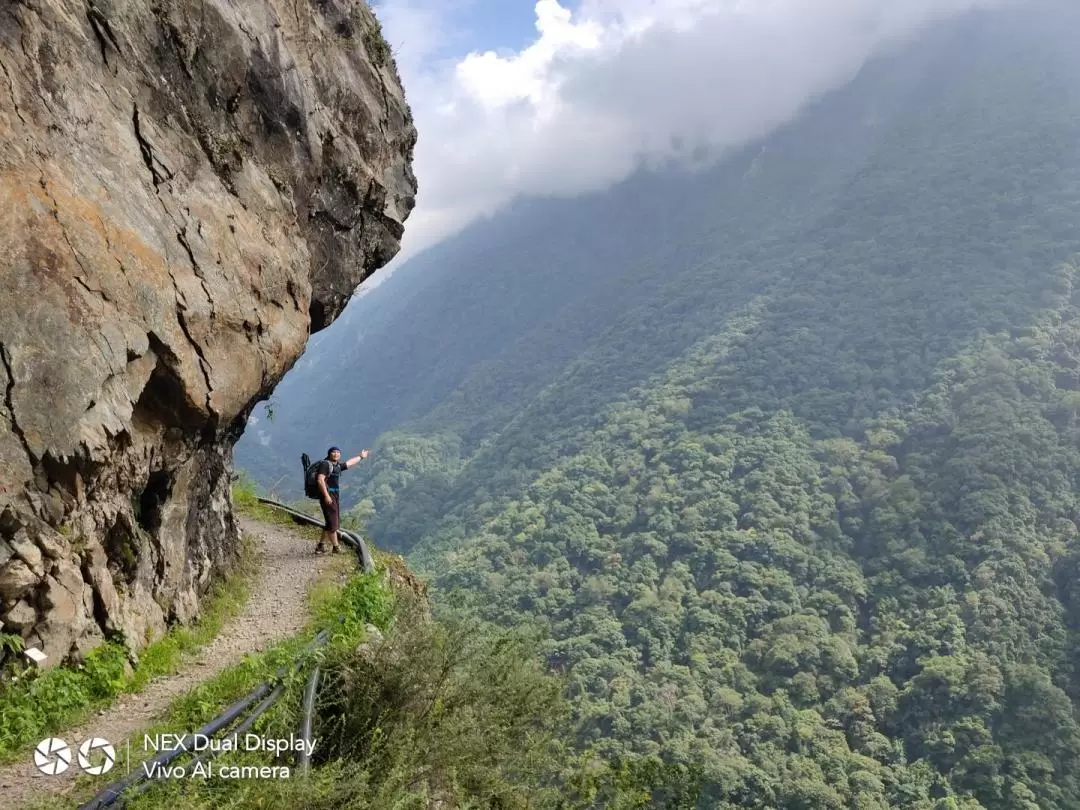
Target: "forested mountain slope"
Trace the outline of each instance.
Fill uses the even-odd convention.
[[[833,198],[863,165],[892,120],[918,101],[954,41],[939,34],[910,59],[875,64],[847,91],[824,100],[805,120],[704,173],[643,173],[607,193],[571,200],[529,200],[416,258],[368,294],[354,300],[336,324],[313,337],[305,355],[272,395],[272,423],[264,415],[238,448],[239,460],[269,484],[272,471],[297,493],[295,456],[346,436],[359,442],[439,409],[429,422],[442,427],[452,421],[474,437],[487,436],[588,346],[606,345],[605,333],[641,304],[671,295],[670,306],[707,314],[703,306],[726,305],[715,294],[741,293],[739,280],[716,277],[721,262],[735,256],[742,279],[766,272],[749,264],[762,244],[771,246],[779,263],[789,262],[787,239],[814,226],[821,200]],[[677,341],[666,340],[641,358],[656,370],[710,326],[696,323]],[[491,414],[492,406],[506,404],[510,410]],[[622,381],[611,378],[611,389],[619,391]]]
[[[1080,60],[1072,46],[1077,13],[1036,14],[1029,8],[968,17],[867,68],[849,87],[823,100],[788,128],[705,173],[646,175],[596,198],[524,205],[412,263],[354,306],[364,342],[337,330],[329,361],[315,358],[283,396],[263,459],[294,433],[281,465],[304,440],[321,450],[325,419],[303,431],[298,415],[324,382],[357,406],[343,406],[339,440],[359,442],[387,429],[352,492],[376,540],[410,552],[444,595],[495,624],[544,624],[549,665],[566,674],[580,745],[609,760],[655,755],[670,768],[654,805],[771,808],[1080,808],[1080,727],[1077,723],[1080,511]],[[379,303],[408,295],[398,313],[377,324]]]

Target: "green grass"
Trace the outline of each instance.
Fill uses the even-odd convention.
[[[297,733],[304,683],[311,666],[318,661],[324,673],[315,720],[316,751],[310,776],[303,778],[289,753],[279,759],[259,752],[225,752],[212,759],[213,768],[239,764],[288,766],[289,779],[187,778],[161,781],[126,805],[132,810],[229,810],[308,807],[317,810],[427,810],[438,800],[456,808],[555,809],[560,788],[552,781],[563,761],[562,742],[555,734],[568,708],[561,700],[562,682],[542,672],[535,645],[524,633],[502,631],[490,634],[471,622],[430,621],[423,586],[396,556],[376,554],[379,571],[319,582],[309,593],[312,618],[305,631],[218,673],[175,701],[161,722],[126,741],[115,741],[122,760],[129,749],[133,764],[154,752],[144,750],[143,734],[191,732],[217,715],[222,709],[287,667],[286,692],[253,728],[262,737],[284,738]],[[41,810],[58,810],[89,798],[112,780],[80,776],[71,795],[45,798],[32,806]],[[317,630],[332,630],[327,646],[299,655]],[[386,641],[358,647],[368,636],[367,624],[378,626]],[[565,810],[583,810],[588,804],[565,805]]]
[[[329,628],[332,635],[326,647],[308,654],[309,659],[321,658],[331,650],[353,647],[367,636],[365,625],[370,623],[385,631],[389,625],[394,611],[394,598],[379,573],[358,573],[345,584],[322,583],[312,591],[313,618],[304,633],[281,641],[262,653],[246,657],[243,661],[204,682],[174,703],[159,731],[190,730],[210,720],[223,708],[274,675],[279,668],[295,660],[300,651],[320,629]],[[302,677],[294,679],[302,687]]]
[[[228,620],[237,615],[247,600],[257,565],[251,541],[245,537],[238,566],[229,578],[217,584],[204,601],[200,619],[190,626],[174,626],[161,638],[140,651],[136,665],[131,668],[127,650],[119,643],[107,642],[88,654],[81,665],[57,667],[40,673],[23,668],[0,688],[0,763],[10,762],[26,754],[26,748],[46,736],[78,723],[92,712],[109,704],[120,694],[141,691],[152,679],[177,672],[187,655],[199,649],[215,637]]]
[[[244,472],[235,475],[232,492],[234,510],[239,513],[262,522],[288,527],[313,540],[317,540],[321,531],[319,527],[297,522],[287,514],[276,508],[258,502],[259,493],[257,486]],[[296,510],[310,514],[315,518],[321,520],[315,501],[288,502],[270,495],[270,497]],[[343,517],[342,528],[349,529],[358,528]]]
[[[367,623],[388,632],[399,602],[390,583],[401,561],[376,553],[380,572],[346,574],[354,565],[351,555],[342,555],[329,577],[317,581],[308,594],[312,619],[303,633],[280,641],[263,652],[249,656],[202,683],[173,702],[163,720],[131,739],[132,761],[142,757],[142,733],[191,731],[205,724],[229,704],[254,689],[282,668],[296,662],[299,654],[320,628],[332,631],[328,645],[309,653],[304,664],[350,653],[367,634]],[[206,617],[194,628],[175,628],[170,635],[144,650],[136,671],[123,675],[124,657],[110,650],[96,651],[83,670],[53,670],[33,680],[39,683],[49,678],[56,680],[49,693],[70,689],[72,675],[81,674],[82,690],[94,693],[80,701],[81,711],[63,714],[64,721],[53,723],[52,729],[68,725],[123,691],[134,691],[136,683],[144,683],[190,648],[194,640],[213,636],[203,630],[219,601],[208,604]],[[336,782],[332,769],[325,769],[305,786],[303,794],[297,793],[299,779],[272,786],[258,780],[236,783],[241,788],[224,806],[294,806],[299,799],[332,791]],[[315,539],[319,528],[299,525],[281,512],[258,502],[254,485],[242,475],[234,482],[233,499],[235,511],[257,520],[282,525]],[[285,736],[296,731],[295,722],[307,672],[301,671],[289,676],[287,693],[262,719],[257,729],[276,730]],[[165,784],[132,803],[131,807],[172,807],[170,797],[178,786]],[[75,792],[83,800],[102,788],[109,779],[80,777]],[[70,796],[44,799],[30,806],[37,808],[69,807],[74,799]],[[51,699],[32,687],[27,690],[27,701],[41,706]],[[231,762],[266,762],[247,754],[225,758]],[[203,797],[207,807],[215,807],[214,791],[208,787]],[[40,739],[50,730],[29,734],[22,744]]]
[[[548,782],[560,745],[551,736],[566,708],[560,708],[561,682],[543,673],[528,639],[504,632],[489,636],[472,624],[447,624],[424,619],[424,600],[403,598],[413,590],[391,585],[383,570],[373,574],[358,574],[337,587],[325,585],[313,592],[314,617],[308,630],[213,677],[173,704],[166,720],[147,733],[192,731],[285,666],[292,664],[317,628],[333,627],[333,636],[325,648],[309,653],[302,669],[289,677],[285,694],[254,728],[264,739],[297,733],[305,675],[315,660],[325,672],[315,720],[316,753],[310,775],[304,779],[288,754],[279,759],[255,752],[227,752],[213,758],[214,767],[239,764],[289,766],[289,779],[203,779],[197,777],[162,781],[126,805],[132,810],[228,810],[308,807],[317,810],[426,810],[440,797],[455,808],[551,809],[558,790]],[[102,788],[107,780],[82,780],[75,795],[35,805],[43,810],[68,806]],[[385,642],[359,651],[369,622],[384,631]],[[141,735],[130,744],[133,760],[144,755]]]
[[[487,637],[474,626],[417,620],[416,613],[398,612],[384,642],[363,652],[356,650],[357,634],[343,633],[337,644],[318,654],[325,676],[319,695],[314,730],[317,746],[310,776],[306,779],[293,768],[288,779],[185,779],[162,783],[127,806],[133,810],[228,810],[305,807],[314,810],[427,810],[441,799],[446,807],[516,810],[551,808],[559,789],[550,783],[561,755],[558,741],[551,737],[566,711],[560,702],[561,682],[542,673],[531,648],[505,632]],[[287,694],[256,728],[261,737],[285,737],[297,731],[303,672],[292,680]],[[383,603],[385,584],[352,581],[342,594],[353,606],[361,608],[346,625],[359,626],[365,611]],[[230,752],[216,758],[215,763],[292,765],[291,757],[275,760],[266,754]],[[187,726],[204,718],[196,712],[183,715]],[[233,695],[219,694],[221,704]]]
[[[235,474],[232,489],[233,508],[236,512],[263,522],[305,530],[312,529],[317,533],[318,528],[296,523],[292,518],[282,511],[261,503],[257,500],[260,496],[257,486],[245,472]],[[319,518],[313,512],[313,501],[297,502],[287,502],[271,495],[271,497],[297,510],[312,513],[314,517]]]
[[[331,637],[326,647],[307,653],[302,670],[287,677],[288,688],[284,696],[264,717],[256,728],[263,733],[286,737],[297,730],[295,722],[306,676],[305,665],[350,651],[367,636],[365,625],[370,623],[387,632],[394,618],[396,599],[382,572],[356,574],[344,582],[322,581],[310,593],[312,618],[304,632],[276,643],[264,652],[247,656],[239,663],[222,671],[174,701],[162,721],[136,735],[131,742],[132,763],[153,752],[143,752],[143,734],[193,731],[215,717],[225,707],[276,674],[278,670],[296,662],[301,651],[321,628],[331,629]],[[299,795],[294,784],[273,785],[257,780],[235,784],[239,792],[231,797],[227,807],[293,807]],[[181,806],[174,803],[175,792],[193,789],[186,781],[181,785],[166,783],[130,804],[130,808],[190,806],[186,797]],[[81,777],[76,792],[82,801],[109,783],[106,779]],[[222,762],[266,764],[265,756],[235,754],[219,757]],[[32,807],[38,808],[70,807],[73,799],[69,796],[62,799],[46,799]],[[201,795],[206,803],[197,806],[215,807],[214,788],[208,785]],[[276,804],[272,797],[285,790],[293,803]],[[318,778],[329,790],[333,781],[329,773]]]

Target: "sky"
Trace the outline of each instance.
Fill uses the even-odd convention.
[[[793,119],[808,102],[850,81],[867,61],[933,23],[977,8],[1000,5],[1007,0],[537,0],[374,0],[373,6],[393,51],[419,132],[414,165],[419,184],[417,206],[406,225],[402,252],[389,269],[521,196],[572,196],[608,188],[642,167],[708,161],[764,135]]]

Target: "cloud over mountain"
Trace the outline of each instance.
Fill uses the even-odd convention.
[[[666,160],[711,157],[767,133],[791,119],[807,102],[849,81],[869,59],[927,25],[974,9],[1002,4],[1000,0],[586,0],[573,10],[555,0],[536,2],[536,37],[521,50],[473,52],[458,58],[443,58],[466,0],[386,0],[375,7],[395,50],[420,132],[415,164],[421,186],[418,207],[407,229],[404,256],[414,253],[521,195],[572,195],[600,189],[624,178],[643,164]]]

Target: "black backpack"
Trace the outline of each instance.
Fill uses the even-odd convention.
[[[308,454],[303,453],[301,458],[304,469],[304,487],[305,495],[309,498],[318,500],[322,500],[322,494],[317,483],[317,475],[319,471],[321,460],[312,463]]]

